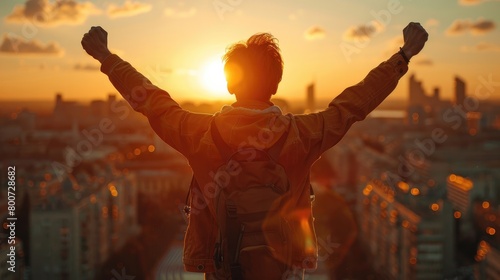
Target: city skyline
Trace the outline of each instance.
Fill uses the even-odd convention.
[[[0,55],[2,82],[1,100],[52,99],[57,91],[74,100],[102,99],[115,89],[99,70],[99,65],[83,51],[80,45],[81,36],[93,25],[102,25],[109,33],[109,43],[111,50],[130,62],[154,83],[170,92],[177,101],[198,100],[233,99],[224,89],[220,58],[228,45],[247,38],[257,32],[271,32],[279,39],[285,64],[284,76],[276,97],[284,99],[302,99],[304,86],[315,82],[318,99],[332,99],[344,89],[360,81],[371,69],[397,51],[402,44],[402,29],[410,21],[420,21],[429,33],[428,46],[410,62],[410,74],[415,74],[426,83],[428,93],[434,87],[440,87],[443,99],[451,99],[453,95],[453,77],[458,75],[470,84],[466,92],[472,95],[485,80],[496,81],[500,69],[495,62],[500,58],[500,38],[496,24],[498,16],[495,12],[500,5],[498,1],[462,0],[441,2],[423,1],[373,1],[305,3],[301,1],[250,2],[246,1],[210,1],[199,3],[188,1],[166,2],[158,1],[102,1],[97,2],[36,0],[32,1],[13,1],[0,3],[1,30]],[[389,99],[406,99],[407,79],[403,79]],[[499,100],[494,94],[489,99]]]
[[[324,192],[332,191],[337,194],[337,201],[326,205],[342,205],[343,211],[330,211],[328,207],[315,204],[316,225],[325,229],[345,229],[347,215],[330,222],[327,213],[348,213],[358,218],[357,229],[349,229],[349,236],[358,236],[352,247],[347,246],[345,263],[334,272],[348,279],[364,279],[371,275],[376,279],[415,279],[425,276],[427,280],[476,275],[478,279],[488,279],[500,274],[494,267],[498,263],[499,227],[498,157],[499,145],[499,106],[484,102],[477,97],[478,108],[466,102],[475,96],[464,93],[466,82],[456,78],[455,101],[442,101],[439,92],[428,93],[419,77],[410,76],[409,94],[414,101],[402,115],[372,115],[355,125],[335,147],[327,151],[311,171],[311,182],[318,200],[328,198]],[[0,115],[3,166],[16,165],[19,230],[15,234],[20,238],[16,242],[18,274],[31,279],[36,275],[52,279],[109,279],[120,273],[136,277],[151,276],[153,280],[178,274],[200,280],[202,275],[182,272],[182,244],[185,228],[183,204],[191,177],[191,170],[186,159],[165,143],[152,131],[145,119],[113,94],[85,105],[57,94],[51,114],[38,114],[24,110],[15,117]],[[335,252],[334,236],[341,232],[318,231],[319,256],[322,262]],[[315,85],[303,88],[302,97],[309,97],[309,106],[304,106],[305,112],[315,107]],[[309,279],[323,279],[329,273],[323,266],[308,272]],[[7,217],[7,196],[5,191],[0,194],[0,216]],[[7,279],[16,279],[5,264],[0,270]],[[9,249],[3,245],[0,250],[4,259]],[[5,174],[0,178],[5,185]]]
[[[440,87],[429,88],[425,81],[415,74],[410,74],[402,79],[408,81],[404,99],[388,98],[377,107],[373,113],[375,117],[381,114],[392,113],[400,115],[404,114],[409,107],[415,108],[421,106],[426,107],[434,112],[438,108],[452,104],[468,105],[466,109],[471,109],[469,104],[475,103],[480,104],[500,105],[500,100],[490,100],[494,95],[496,84],[491,80],[481,79],[483,84],[479,86],[480,92],[468,91],[469,84],[458,75],[453,78],[453,92],[444,95]],[[29,100],[0,100],[1,107],[0,114],[14,118],[23,111],[27,111],[44,115],[51,114],[57,106],[58,101],[64,99],[65,103],[69,102],[78,107],[87,106],[109,102],[109,98],[114,99],[110,102],[125,101],[118,92],[110,92],[101,98],[86,100],[68,98],[68,94],[56,91],[50,99],[44,100],[37,99]],[[322,94],[316,92],[316,83],[312,82],[303,87],[302,95],[297,95],[296,99],[290,99],[274,97],[270,100],[285,112],[292,112],[296,113],[311,112],[325,108],[332,99],[316,98]],[[187,100],[178,103],[186,109],[194,112],[215,113],[220,110],[223,106],[235,102],[230,100]]]
[[[386,0],[334,1],[157,0],[16,0],[0,2],[0,169],[0,279],[58,279],[62,280],[119,279],[202,279],[230,256],[231,268],[238,262],[250,279],[245,259],[262,257],[255,248],[293,252],[279,278],[295,278],[296,271],[304,273],[304,279],[500,279],[500,61],[499,0]],[[278,38],[284,61],[284,76],[276,95],[271,97],[272,107],[258,112],[252,104],[233,104],[234,114],[229,110],[236,97],[226,93],[220,58],[228,44],[244,40],[256,32],[270,32]],[[175,105],[150,90],[151,98],[139,101],[135,93],[143,79],[111,77],[116,89],[79,43],[84,33],[97,24],[109,32],[109,48],[166,91],[183,108],[180,116]],[[361,81],[369,71],[398,51],[403,42],[402,29],[410,22],[421,22],[430,36],[422,52],[411,58],[408,73],[402,55],[375,69],[367,80],[335,99],[343,90]],[[243,261],[231,260],[232,229],[249,219],[240,226],[237,254]],[[386,100],[378,93],[389,83],[400,82]],[[265,274],[267,264],[254,265],[256,273]],[[251,239],[263,239],[258,246],[248,246]],[[288,126],[277,127],[282,118]],[[275,194],[266,195],[270,185]],[[243,155],[256,152],[252,158]]]

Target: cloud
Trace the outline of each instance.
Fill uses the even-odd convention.
[[[375,21],[368,22],[370,23],[350,27],[344,34],[344,39],[350,41],[363,41],[368,40],[378,33],[382,31],[384,27],[379,22]]]
[[[471,30],[472,34],[483,34],[492,31],[496,27],[494,22],[490,20],[479,19],[479,20],[471,25]]]
[[[28,41],[18,37],[5,34],[2,41],[0,45],[0,53],[12,55],[61,55],[65,52],[58,44],[53,42],[46,44],[44,44],[37,40],[32,40]]]
[[[424,24],[426,28],[430,28],[434,27],[439,26],[440,22],[436,19],[433,18],[429,19],[428,19],[425,24]]]
[[[107,13],[110,18],[125,17],[135,16],[136,15],[149,12],[150,11],[152,6],[150,4],[138,2],[135,2],[131,0],[127,0],[122,6],[118,6],[114,4],[111,4],[108,6]]]
[[[84,64],[76,63],[73,68],[74,70],[89,71],[98,71],[100,70],[100,66],[99,65],[91,64]]]
[[[461,35],[465,33],[469,32],[474,35],[481,35],[491,31],[496,27],[494,21],[482,19],[481,18],[474,22],[467,19],[458,19],[454,21],[446,31],[446,35]]]
[[[196,8],[192,7],[190,8],[167,8],[164,10],[164,14],[168,17],[175,18],[188,18],[193,16],[196,15],[197,11]]]
[[[455,20],[446,31],[447,34],[450,35],[457,35],[461,34],[465,32],[469,29],[470,25],[470,22],[467,20]]]
[[[100,13],[100,10],[95,7],[91,2],[77,2],[74,0],[64,0],[56,1],[53,3],[48,0],[27,0],[24,5],[15,6],[11,14],[6,16],[6,21],[12,23],[18,23],[31,22],[43,26],[55,26],[63,24],[77,25],[83,23],[89,15]]]
[[[459,4],[463,6],[468,6],[477,5],[486,2],[499,2],[500,0],[459,0]]]
[[[318,40],[322,39],[326,36],[326,32],[322,27],[318,26],[313,26],[306,30],[306,31],[304,34],[305,39],[308,40]]]
[[[483,42],[481,42],[473,46],[462,46],[461,51],[466,52],[500,52],[500,45],[491,43]]]

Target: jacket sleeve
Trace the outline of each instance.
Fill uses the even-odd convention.
[[[186,156],[192,152],[199,144],[199,140],[208,128],[212,115],[193,113],[183,109],[171,97],[167,92],[155,86],[145,77],[127,62],[113,54],[106,58],[101,65],[101,71],[107,75],[114,86],[133,109],[145,115],[148,119],[152,127],[159,137],[172,147]]]
[[[308,139],[309,151],[313,161],[317,159],[322,153],[340,141],[354,122],[363,120],[372,111],[394,90],[400,78],[408,71],[408,67],[402,56],[397,53],[370,71],[362,81],[355,85],[347,88],[339,95],[330,102],[328,108],[317,113],[297,116],[297,122],[298,130],[305,133],[302,137]]]

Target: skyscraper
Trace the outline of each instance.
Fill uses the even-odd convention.
[[[466,91],[466,85],[464,80],[457,76],[455,76],[455,103],[458,104],[463,104],[466,96],[465,89]]]
[[[307,105],[306,110],[310,112],[314,112],[315,108],[315,85],[316,84],[312,83],[307,86]]]

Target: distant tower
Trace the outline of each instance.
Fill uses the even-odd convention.
[[[409,102],[410,106],[415,105],[422,105],[426,103],[426,99],[427,97],[422,85],[422,82],[417,80],[415,77],[415,75],[411,75],[410,77],[409,84]]]
[[[56,105],[58,105],[62,103],[62,94],[60,93],[56,93]]]
[[[108,107],[112,106],[110,105],[113,104],[116,100],[116,94],[109,94],[108,97]]]
[[[55,103],[54,107],[54,111],[55,111],[59,108],[60,108],[61,105],[63,101],[62,98],[62,94],[60,93],[56,93]]]
[[[108,94],[108,103],[110,103],[110,104],[114,102],[115,102],[116,98],[116,94],[112,93]]]
[[[62,94],[58,92],[55,97],[55,102],[53,112],[53,116],[56,120],[57,119],[62,115],[63,105],[63,101]]]
[[[433,98],[437,101],[439,101],[440,97],[440,89],[437,87],[435,87],[433,91]]]
[[[457,76],[455,76],[455,99],[456,104],[463,104],[466,96],[465,92],[466,90],[466,85],[464,80]]]
[[[429,104],[428,100],[429,98],[426,94],[422,86],[422,82],[416,79],[414,74],[410,76],[409,83],[409,104],[407,110],[407,120],[408,124],[415,126],[420,126],[424,125],[425,120],[427,117],[424,107]]]
[[[417,103],[418,98],[416,95],[416,81],[415,76],[416,75],[412,74],[409,79],[408,89],[409,95],[409,102],[410,106],[413,104]]]
[[[310,112],[314,112],[315,108],[315,85],[316,84],[312,83],[307,86],[307,105],[306,110],[308,110]]]
[[[117,104],[113,105],[116,101],[116,94],[110,94],[108,95],[107,106],[107,115],[113,117],[114,117],[113,113],[113,107],[114,109],[116,105]]]

